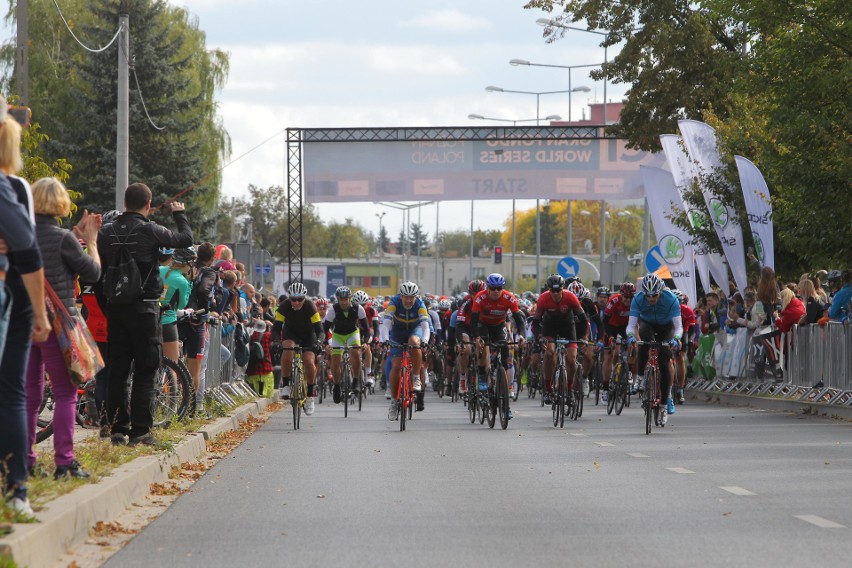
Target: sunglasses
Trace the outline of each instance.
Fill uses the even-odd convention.
[[[290,297],[291,302],[304,302],[305,298],[303,297],[298,297],[300,298],[294,297]]]
[[[488,289],[490,291],[499,291],[503,289],[502,287],[495,287],[489,286]]]
[[[646,298],[656,298],[660,296],[660,293],[656,293],[658,294],[646,294]]]

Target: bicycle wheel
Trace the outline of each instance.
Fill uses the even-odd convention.
[[[348,417],[349,397],[351,385],[351,371],[347,360],[345,360],[343,364],[341,387],[341,394],[344,404],[344,417]]]
[[[164,357],[161,366],[168,366],[174,374],[179,402],[176,414],[176,418],[180,420],[193,413],[195,409],[195,392],[190,373],[183,360],[174,361]]]
[[[500,425],[503,430],[507,429],[509,420],[508,414],[509,412],[509,398],[506,383],[506,373],[504,369],[500,367],[497,374],[497,390],[496,403],[500,421]],[[517,399],[515,395],[515,400]]]
[[[304,391],[301,368],[297,363],[295,353],[294,356],[291,373],[291,389],[290,402],[293,414],[293,422],[294,430],[300,429],[300,421],[302,406],[302,401],[304,397]]]
[[[155,392],[153,414],[153,426],[159,427],[168,426],[177,415],[181,400],[181,395],[178,388],[177,369],[177,363],[163,357],[162,363],[154,377]]]
[[[615,403],[614,401],[616,415],[620,415],[627,401],[628,394],[627,375],[627,368],[620,366],[616,380],[617,380],[614,393]]]
[[[576,421],[580,417],[582,416],[584,399],[583,390],[583,370],[581,365],[578,361],[576,369],[574,380],[572,383],[573,393],[573,404],[572,419]]]
[[[358,402],[358,411],[360,412],[362,409],[362,404],[364,395],[364,391],[366,386],[366,370],[362,365],[361,370],[360,377],[356,385]]]
[[[568,403],[569,391],[567,381],[567,372],[564,367],[559,370],[559,389],[557,395],[557,402],[559,423],[559,427],[563,429],[566,413],[569,411],[567,407]]]
[[[477,414],[477,400],[476,396],[468,396],[466,403],[468,410],[471,424],[474,424],[476,422]]]
[[[600,357],[596,357],[595,360],[593,371],[591,375],[594,381],[595,399],[595,406],[599,405],[600,401],[600,394],[602,383],[602,365]]]
[[[654,411],[654,399],[652,391],[655,377],[655,373],[653,368],[649,366],[645,372],[645,379],[646,383],[645,388],[645,394],[643,398],[643,406],[645,410],[645,422],[646,434],[650,435]]]
[[[521,384],[518,380],[517,370],[516,368],[513,382],[512,400],[516,402],[518,400],[520,392]]]

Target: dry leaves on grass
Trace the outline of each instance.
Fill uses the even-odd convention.
[[[120,534],[136,534],[138,531],[134,529],[129,529],[125,527],[118,521],[98,521],[94,526],[90,532],[90,535],[95,538],[101,538],[113,536]]]
[[[164,483],[151,483],[149,487],[150,494],[155,495],[177,495],[183,493],[185,490],[176,483],[172,481],[168,481]]]
[[[208,453],[213,454],[214,457],[220,457],[228,454],[259,428],[266,421],[266,417],[259,418],[249,415],[245,421],[240,423],[239,428],[219,435],[212,441],[208,443]]]

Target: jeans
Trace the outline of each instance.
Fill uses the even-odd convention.
[[[28,464],[31,468],[36,462],[35,444],[37,421],[44,394],[45,372],[49,375],[54,401],[53,428],[54,457],[56,466],[69,466],[74,459],[73,441],[76,419],[77,388],[70,379],[65,361],[55,334],[51,333],[44,343],[33,343],[30,353],[26,376],[28,436]]]
[[[30,338],[33,322],[32,306],[19,275],[10,273],[6,283],[6,291],[12,290],[12,304],[3,355],[0,359],[0,477],[5,477],[6,484],[5,491],[12,492],[15,497],[26,498],[27,460],[27,430],[25,377],[30,345]],[[10,286],[11,278],[16,278],[16,282]]]
[[[12,299],[11,294],[6,287],[5,281],[0,281],[0,358],[2,358],[12,305]]]

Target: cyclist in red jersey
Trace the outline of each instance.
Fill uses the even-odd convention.
[[[684,391],[686,379],[686,354],[694,345],[690,337],[694,334],[697,323],[696,317],[694,311],[687,304],[688,299],[682,291],[675,289],[673,292],[680,303],[681,316],[684,333],[684,340],[682,341],[680,350],[675,354],[675,374],[676,394],[675,399],[678,404],[683,404],[685,401]]]
[[[635,285],[630,282],[625,282],[619,287],[619,292],[610,296],[603,314],[603,321],[605,334],[604,343],[611,338],[615,339],[619,336],[626,340],[626,329],[630,313],[630,306],[635,293]],[[613,350],[604,352],[603,369],[603,385],[602,394],[606,393],[612,370],[613,357],[618,357],[619,348],[617,344]]]
[[[485,337],[489,342],[507,342],[506,318],[510,313],[514,321],[517,329],[522,331],[525,327],[525,319],[515,296],[510,292],[504,289],[505,279],[500,273],[492,273],[486,280],[487,289],[478,293],[472,302],[470,326],[479,345]],[[479,384],[479,391],[487,390],[487,371],[486,366],[489,360],[489,350],[487,346],[482,350],[478,364]],[[502,362],[507,380],[506,392],[509,392],[508,380],[510,359],[508,344],[501,347]],[[512,418],[512,413],[510,409],[507,417]]]
[[[579,299],[570,291],[564,289],[565,281],[559,274],[553,274],[547,279],[545,287],[546,291],[541,293],[536,304],[535,314],[531,326],[533,335],[537,338],[573,340],[577,338],[577,329],[581,330],[584,335],[588,325],[588,320]],[[545,346],[544,372],[545,394],[545,404],[549,403],[552,387],[552,379],[554,372],[556,345],[548,342]],[[571,378],[576,365],[577,349],[576,344],[570,344],[567,348],[567,354],[566,365]]]
[[[475,296],[487,288],[485,282],[481,280],[472,280],[469,284],[469,294],[458,310],[455,331],[456,337],[456,341],[459,347],[459,357],[460,391],[462,395],[467,394],[467,371],[469,363],[469,357],[471,353],[471,347],[469,343],[473,340],[474,335],[470,326],[473,303]]]

